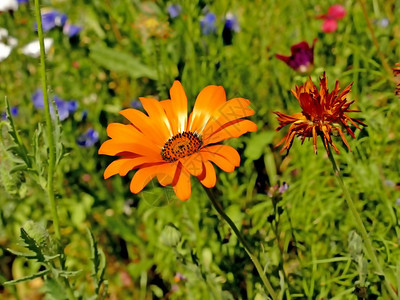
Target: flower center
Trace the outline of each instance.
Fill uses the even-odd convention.
[[[186,131],[177,134],[169,139],[162,148],[161,155],[164,161],[173,162],[179,159],[190,155],[200,150],[200,149],[203,144],[201,136],[195,133],[189,131],[187,132]]]

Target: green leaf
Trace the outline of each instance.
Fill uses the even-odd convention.
[[[30,168],[32,164],[29,158],[27,150],[20,137],[15,126],[12,116],[9,103],[7,98],[5,98],[6,114],[7,118],[9,122],[9,128],[8,132],[17,147],[13,148],[15,154],[21,158],[24,162],[28,168]]]
[[[24,277],[19,279],[8,281],[3,283],[4,286],[17,284],[18,283],[28,281],[36,278],[41,277],[49,273],[51,271],[47,269],[42,271],[41,271],[32,275]]]
[[[147,78],[156,80],[157,76],[156,71],[143,64],[136,58],[129,53],[125,53],[121,51],[116,49],[112,49],[102,45],[97,44],[90,47],[90,58],[100,65],[107,69],[112,71],[125,73],[135,78],[147,77]]]
[[[94,278],[95,288],[96,294],[100,296],[99,294],[100,290],[100,288],[103,282],[106,284],[104,280],[105,269],[106,265],[106,259],[104,253],[97,246],[97,242],[96,242],[92,232],[87,228],[87,232],[88,234],[91,252],[92,270],[92,274],[90,275]],[[105,295],[104,293],[103,291],[103,295]],[[106,285],[105,288],[106,290]]]
[[[29,258],[35,258],[37,254],[27,253],[22,252],[13,250],[9,248],[6,249],[6,250],[11,253],[17,256],[19,256]]]
[[[61,270],[56,268],[52,268],[52,273],[57,277],[65,277],[65,278],[77,276],[81,271],[73,271]]]
[[[45,262],[45,259],[43,254],[41,248],[35,240],[31,237],[29,235],[23,228],[20,229],[21,234],[20,236],[23,240],[25,244],[28,249],[35,253],[35,258],[40,262]]]
[[[269,131],[265,131],[257,134],[253,134],[247,144],[244,154],[248,159],[254,160],[258,159],[263,153],[266,146],[272,142],[274,136],[274,132]]]
[[[63,287],[55,280],[51,278],[48,278],[45,282],[44,288],[43,291],[46,295],[44,300],[66,300],[67,298],[66,296],[67,294]]]

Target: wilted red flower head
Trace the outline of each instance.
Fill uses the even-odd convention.
[[[289,66],[296,71],[300,73],[307,73],[311,71],[313,67],[314,63],[314,47],[317,39],[315,38],[311,47],[305,40],[301,42],[292,46],[291,49],[291,56],[287,56],[276,54],[275,57],[285,62]]]
[[[328,13],[323,15],[317,16],[317,19],[323,19],[324,21],[322,25],[322,31],[326,33],[336,32],[338,25],[337,20],[343,19],[346,15],[346,12],[345,7],[339,4],[334,4],[336,5],[332,5],[328,10]]]
[[[400,96],[400,63],[396,63],[396,67],[394,69],[393,67],[393,72],[395,77],[396,83],[397,84],[395,92],[396,95]]]
[[[359,112],[359,110],[350,110],[349,107],[354,101],[348,102],[346,96],[350,91],[352,84],[348,85],[341,93],[338,80],[333,91],[329,93],[327,86],[327,80],[324,73],[320,81],[320,91],[310,78],[304,85],[296,86],[296,90],[292,90],[293,95],[297,98],[302,109],[302,112],[291,115],[287,115],[279,112],[274,112],[278,117],[279,125],[277,131],[290,124],[289,131],[277,146],[283,144],[281,151],[289,150],[295,136],[302,137],[302,144],[306,138],[313,137],[313,144],[314,152],[317,153],[317,136],[320,135],[323,139],[325,147],[329,152],[329,143],[338,154],[339,151],[332,140],[331,135],[338,133],[349,150],[351,151],[350,147],[344,135],[343,128],[354,138],[354,134],[348,123],[353,124],[356,128],[361,129],[356,123],[366,126],[363,122],[357,119],[350,118],[346,113],[353,112]]]

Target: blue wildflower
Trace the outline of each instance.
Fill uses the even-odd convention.
[[[99,135],[97,131],[91,128],[77,138],[77,143],[79,146],[86,147],[92,147],[99,139]]]
[[[231,31],[234,32],[238,32],[240,31],[240,27],[236,16],[235,15],[231,13],[227,13],[226,15],[224,28],[226,28]]]
[[[19,112],[19,108],[16,106],[12,106],[10,109],[11,115],[13,116],[17,116]],[[7,120],[7,113],[5,112],[3,112],[1,116],[2,121],[3,120]]]
[[[69,23],[66,23],[63,28],[63,32],[64,34],[69,36],[70,38],[76,36],[81,32],[82,28],[81,26],[73,25]]]
[[[204,35],[208,35],[216,32],[216,24],[215,24],[217,19],[215,14],[210,12],[209,12],[201,19],[200,23],[202,31],[202,32]]]
[[[26,0],[17,0],[18,4],[28,3],[30,1]]]
[[[138,99],[135,99],[130,102],[132,103],[130,103],[132,108],[138,109],[142,109],[143,107],[141,103]]]
[[[68,118],[70,114],[74,113],[77,109],[78,105],[77,101],[71,100],[73,101],[66,101],[62,99],[57,96],[54,96],[53,99],[56,105],[59,116],[60,121],[62,121]],[[44,103],[43,92],[39,89],[33,94],[32,98],[33,104],[37,109],[43,109],[44,107]],[[54,115],[54,111],[52,106],[50,106],[50,112]]]
[[[232,43],[234,33],[239,32],[240,30],[239,24],[237,19],[236,16],[231,13],[227,13],[225,18],[225,22],[224,27],[222,34],[223,40],[225,45],[231,45]]]
[[[169,14],[172,19],[178,17],[180,14],[182,10],[181,6],[178,4],[170,4],[167,9]]]
[[[43,32],[47,32],[56,27],[62,27],[66,24],[67,18],[66,14],[63,14],[56,10],[46,10],[42,12],[42,22]],[[35,29],[37,32],[37,25],[35,22]]]

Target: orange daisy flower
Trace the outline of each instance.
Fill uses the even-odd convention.
[[[296,91],[292,90],[293,95],[297,98],[302,109],[302,113],[296,113],[292,115],[288,115],[278,112],[273,112],[278,116],[279,126],[276,130],[278,131],[285,126],[290,124],[289,131],[277,146],[283,144],[281,151],[289,150],[295,136],[302,137],[302,144],[306,138],[313,137],[313,144],[314,152],[317,153],[317,135],[322,136],[324,142],[325,148],[329,151],[328,145],[329,143],[338,154],[339,151],[332,140],[331,135],[338,133],[349,150],[351,151],[350,147],[344,135],[343,128],[354,138],[354,134],[348,123],[353,124],[356,128],[361,129],[356,123],[366,126],[363,122],[357,119],[350,118],[346,113],[353,112],[361,112],[358,110],[350,110],[349,107],[355,101],[347,102],[346,96],[350,91],[352,84],[348,85],[339,95],[339,83],[337,80],[334,89],[330,94],[327,85],[327,80],[324,73],[322,78],[320,78],[320,91],[314,84],[311,79],[307,80],[305,84],[298,87],[296,85]]]
[[[191,175],[196,176],[205,187],[210,188],[216,185],[216,175],[213,163],[226,172],[233,172],[235,168],[240,165],[240,157],[238,153],[233,147],[217,143],[226,139],[238,137],[247,132],[253,132],[257,130],[256,124],[244,118],[253,115],[254,111],[249,108],[250,101],[242,98],[235,98],[227,101],[225,91],[222,86],[208,86],[201,91],[196,100],[192,113],[188,116],[188,107],[186,94],[180,82],[176,80],[170,90],[171,99],[160,101],[150,98],[139,98],[147,115],[138,110],[132,108],[123,110],[119,113],[129,120],[131,124],[110,123],[107,128],[107,134],[111,138],[103,143],[98,152],[102,154],[122,157],[109,164],[104,173],[105,180],[116,173],[124,177],[130,170],[137,169],[131,181],[130,188],[132,193],[139,193],[155,176],[162,186],[171,185],[179,199],[186,200],[191,196]]]

